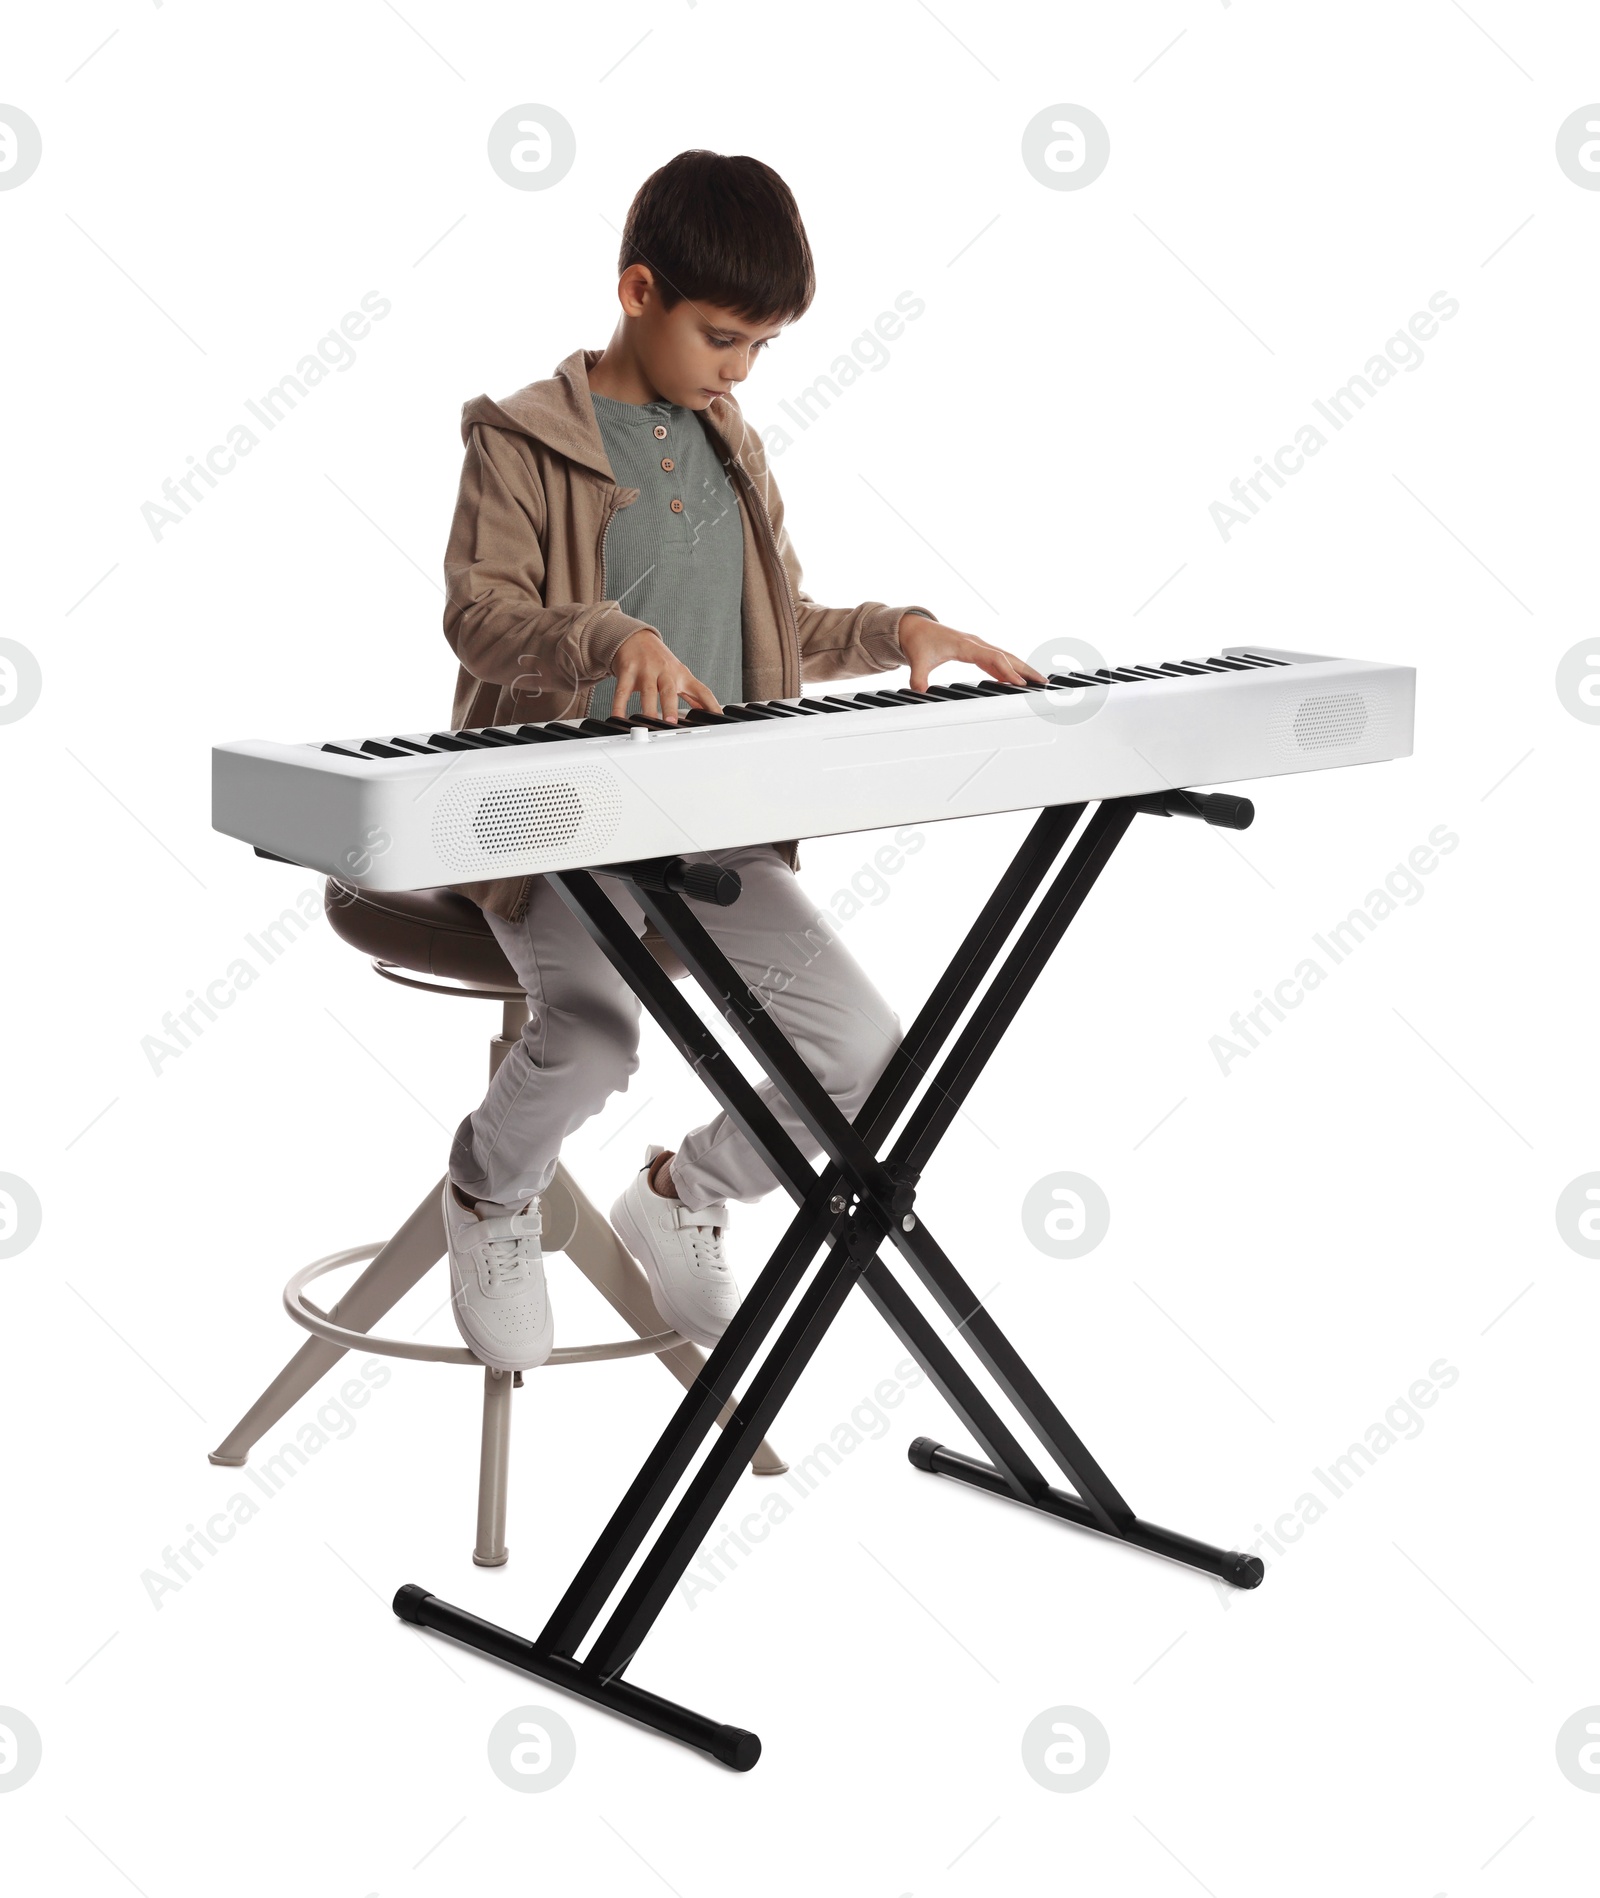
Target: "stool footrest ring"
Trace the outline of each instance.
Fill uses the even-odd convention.
[[[284,1286],[283,1305],[292,1320],[310,1333],[338,1346],[404,1359],[467,1365],[482,1370],[483,1361],[466,1348],[389,1338],[344,1327],[305,1296],[305,1288],[316,1279],[343,1266],[372,1260],[382,1248],[382,1242],[343,1249],[317,1260],[297,1272]],[[590,1345],[557,1348],[551,1352],[546,1365],[585,1363],[664,1353],[687,1342],[675,1329],[648,1335]]]

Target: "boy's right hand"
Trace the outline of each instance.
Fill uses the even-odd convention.
[[[615,654],[612,673],[616,681],[613,705],[619,712],[625,709],[635,691],[640,695],[640,706],[644,715],[676,724],[679,697],[712,712],[722,711],[713,693],[674,655],[655,629],[643,628],[624,641]]]

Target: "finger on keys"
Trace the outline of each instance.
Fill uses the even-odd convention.
[[[714,713],[721,713],[722,707],[715,695],[707,685],[691,674],[686,674],[684,681],[680,686],[681,695],[693,705]]]

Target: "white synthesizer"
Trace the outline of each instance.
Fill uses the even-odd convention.
[[[1137,796],[1409,756],[1413,745],[1414,668],[1250,646],[1207,659],[1050,675],[1050,687],[970,683],[810,697],[692,712],[676,727],[638,716],[294,744],[242,739],[213,752],[213,827],[269,854],[379,892],[404,890],[1082,801]]]

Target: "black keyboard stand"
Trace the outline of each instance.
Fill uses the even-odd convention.
[[[859,1285],[983,1451],[982,1461],[919,1437],[908,1448],[911,1464],[1251,1589],[1262,1581],[1263,1562],[1145,1522],[1133,1512],[916,1213],[916,1185],[936,1147],[1140,808],[1242,828],[1253,814],[1245,800],[1177,792],[1160,800],[1123,799],[1072,805],[1043,809],[852,1124],[844,1117],[715,944],[660,864],[608,865],[603,874],[620,879],[813,1133],[826,1159],[814,1170],[588,870],[550,876],[552,885],[798,1203],[792,1222],[542,1631],[533,1640],[498,1627],[407,1583],[394,1598],[395,1613],[704,1752],[739,1771],[760,1758],[759,1737],[634,1687],[621,1677],[733,1492],[741,1473],[855,1285]],[[920,1280],[1071,1487],[1053,1486],[883,1261],[887,1244]],[[709,1434],[717,1438],[582,1659],[581,1648]],[[796,1306],[746,1383],[733,1417],[719,1435],[714,1426],[797,1291]],[[1076,840],[987,987],[985,980],[1075,832]],[[973,1011],[935,1073],[937,1055],[973,1002]],[[909,1107],[904,1127],[886,1153],[878,1149]],[[821,1267],[800,1291],[819,1251]]]

